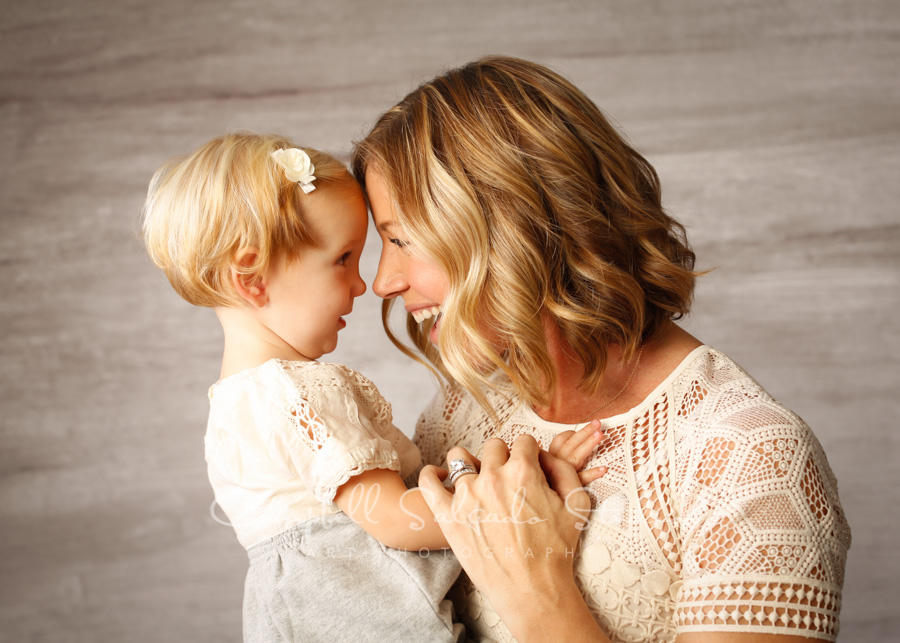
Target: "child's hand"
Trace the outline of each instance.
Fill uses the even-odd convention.
[[[568,430],[557,435],[552,441],[548,450],[550,454],[571,464],[578,472],[579,479],[582,485],[585,486],[603,476],[608,468],[604,466],[583,470],[582,469],[592,453],[605,436],[600,429],[601,424],[600,420],[594,420],[578,431]]]

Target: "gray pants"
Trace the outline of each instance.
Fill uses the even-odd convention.
[[[409,553],[387,548],[368,534],[344,513],[340,512],[302,523],[250,549],[250,563],[244,593],[244,639],[245,643],[371,641],[380,643],[421,641],[434,642],[464,641],[464,626],[453,622],[451,604],[445,597],[461,569],[451,552]]]

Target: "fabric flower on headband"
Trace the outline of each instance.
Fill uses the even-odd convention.
[[[296,148],[289,148],[287,149],[280,149],[271,153],[272,157],[283,169],[288,180],[293,181],[298,183],[303,191],[307,194],[315,190],[315,186],[311,183],[317,178],[313,175],[315,168],[308,154],[303,150]]]

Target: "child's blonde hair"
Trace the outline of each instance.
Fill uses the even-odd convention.
[[[369,168],[387,182],[396,217],[417,250],[434,260],[449,278],[438,350],[428,341],[433,320],[419,325],[410,317],[406,327],[416,348],[442,372],[470,391],[483,404],[487,404],[483,389],[493,386],[488,372],[501,368],[527,403],[547,404],[558,380],[543,324],[547,318],[557,325],[566,344],[584,363],[583,389],[593,393],[601,383],[610,343],[622,345],[627,360],[670,320],[688,313],[695,283],[694,258],[681,225],[662,210],[659,181],[653,167],[631,147],[583,92],[554,72],[535,63],[507,57],[488,57],[449,71],[420,86],[379,119],[368,136],[354,147],[352,171],[363,184]],[[386,325],[390,337],[404,350]]]
[[[210,307],[220,306],[235,307],[242,304],[232,284],[232,269],[250,275],[261,275],[274,260],[293,257],[297,250],[317,244],[303,218],[305,194],[300,186],[286,177],[283,168],[270,156],[274,150],[298,147],[292,140],[283,136],[237,133],[215,138],[189,156],[171,160],[156,172],[150,184],[142,215],[142,234],[149,254],[155,264],[163,270],[176,292],[191,304]],[[303,148],[315,166],[316,190],[338,181],[354,184],[348,170],[332,156],[310,148]],[[251,265],[235,265],[235,255],[240,249],[256,248],[256,258]]]

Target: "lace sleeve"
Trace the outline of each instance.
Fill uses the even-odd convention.
[[[846,553],[850,543],[850,531],[839,502],[836,481],[818,441],[801,419],[770,398],[749,379],[743,383],[733,383],[729,391],[709,392],[704,405],[712,415],[697,423],[691,435],[687,466],[680,493],[684,567],[676,614],[679,631],[739,631],[790,634],[833,640],[837,634]]]
[[[288,362],[282,364],[283,374],[294,388],[288,406],[281,411],[290,430],[272,433],[273,451],[283,454],[287,464],[320,501],[327,504],[332,502],[338,488],[354,476],[373,469],[401,470],[399,456],[385,428],[390,425],[390,407],[370,381],[339,365],[321,364],[310,379],[305,370],[299,372]]]

